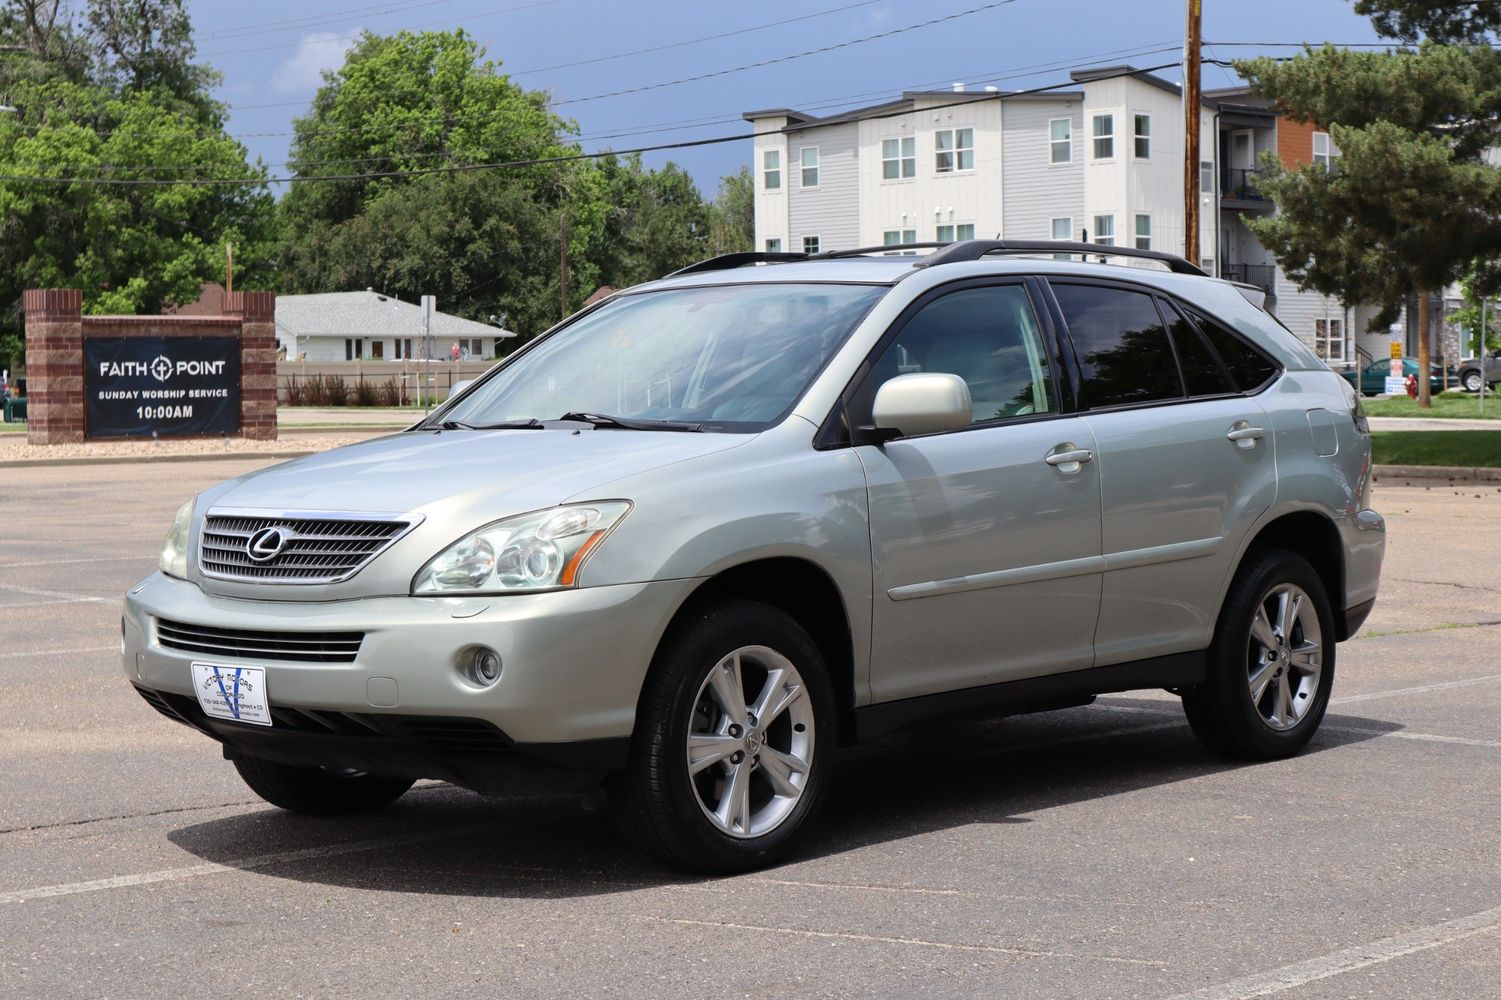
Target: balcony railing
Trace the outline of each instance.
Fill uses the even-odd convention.
[[[1257,187],[1260,171],[1255,169],[1226,168],[1221,172],[1221,198],[1245,201],[1269,201],[1266,195],[1260,192]]]
[[[1221,276],[1227,280],[1239,282],[1259,287],[1266,291],[1268,295],[1275,295],[1275,266],[1266,264],[1224,264],[1221,269]]]

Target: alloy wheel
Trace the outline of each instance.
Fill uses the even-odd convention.
[[[1274,587],[1257,603],[1251,624],[1247,655],[1247,679],[1251,700],[1262,720],[1270,729],[1281,731],[1292,729],[1305,717],[1314,703],[1323,667],[1323,644],[1317,611],[1313,601],[1304,590],[1294,584],[1284,583]]]
[[[813,706],[800,674],[788,658],[766,646],[742,646],[722,658],[707,674],[694,701],[685,754],[690,783],[703,813],[724,835],[745,839],[763,836],[779,827],[793,812],[807,787],[814,755],[815,728]]]

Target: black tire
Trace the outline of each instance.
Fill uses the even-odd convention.
[[[1250,552],[1235,576],[1221,611],[1208,654],[1206,682],[1183,691],[1183,706],[1194,734],[1209,748],[1228,757],[1251,760],[1267,760],[1288,757],[1300,751],[1314,735],[1326,710],[1335,674],[1335,625],[1328,595],[1316,570],[1302,557],[1282,549],[1263,549]],[[1289,650],[1295,642],[1318,642],[1319,668],[1316,680],[1282,660],[1286,677],[1306,682],[1308,702],[1294,724],[1288,725],[1287,713],[1278,721],[1266,717],[1267,698],[1254,702],[1250,682],[1261,664],[1251,626],[1257,609],[1280,588],[1296,588],[1309,598],[1317,620],[1318,638],[1312,639],[1295,624],[1286,640]],[[1267,691],[1275,701],[1276,691]]]
[[[1474,393],[1478,393],[1481,389],[1482,378],[1478,370],[1466,370],[1460,374],[1460,379],[1465,390]]]
[[[615,817],[624,835],[637,849],[671,866],[703,873],[731,873],[768,866],[783,857],[818,816],[832,781],[838,741],[836,704],[827,669],[817,645],[794,619],[771,605],[735,600],[703,604],[668,634],[655,657],[641,696],[628,768],[613,785]],[[812,741],[798,796],[784,796],[781,817],[765,832],[755,836],[748,808],[743,831],[736,836],[711,820],[709,799],[721,793],[720,804],[729,798],[736,766],[747,760],[744,780],[763,803],[752,808],[775,815],[778,805],[767,770],[756,779],[752,768],[765,768],[761,756],[717,759],[694,776],[689,774],[688,751],[690,732],[725,740],[730,716],[710,692],[710,674],[733,653],[751,648],[767,649],[785,659],[801,678],[800,693],[761,734],[753,721],[735,739],[763,738],[762,755],[791,738],[794,724],[801,739]],[[743,670],[746,707],[750,708],[770,673],[757,680],[754,661]]]
[[[389,778],[363,773],[294,766],[236,754],[231,760],[243,780],[254,792],[268,803],[293,812],[315,815],[341,815],[378,809],[396,800],[412,786],[413,780]]]

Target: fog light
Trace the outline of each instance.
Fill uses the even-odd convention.
[[[462,671],[470,681],[481,686],[489,686],[498,681],[502,668],[501,660],[498,653],[486,647],[473,647],[467,651],[460,661]]]

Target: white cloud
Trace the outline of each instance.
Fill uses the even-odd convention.
[[[339,33],[319,32],[302,37],[296,53],[283,61],[271,78],[271,86],[277,93],[298,94],[314,91],[322,84],[322,71],[339,69],[343,64],[345,53],[355,45],[357,32]]]

